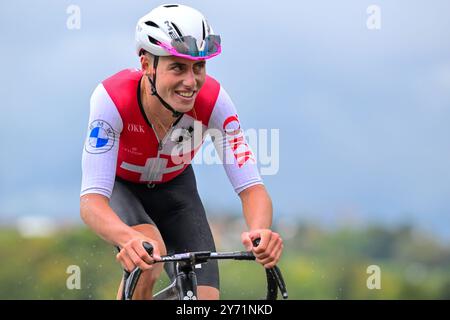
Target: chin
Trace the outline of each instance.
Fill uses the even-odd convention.
[[[193,109],[195,102],[189,103],[190,104],[182,103],[178,102],[171,104],[174,109],[180,112],[186,113]]]

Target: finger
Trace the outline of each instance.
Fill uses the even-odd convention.
[[[116,256],[117,260],[121,263],[123,269],[129,272],[132,272],[135,268],[136,266],[126,254],[121,253]]]
[[[269,244],[271,235],[272,232],[270,230],[264,231],[266,230],[260,230],[262,231],[257,231],[251,232],[250,236],[252,240],[256,240],[254,239],[260,238],[260,242],[258,246],[257,247],[253,247],[253,252],[256,254],[262,253],[262,252],[266,251],[267,245]]]
[[[272,236],[272,231],[270,230],[262,230],[260,233],[260,239],[261,237],[260,244],[257,248],[260,252],[265,251],[266,251],[268,246],[270,243]]]
[[[153,247],[153,251],[151,256],[150,257],[152,258],[152,262],[154,260],[160,260],[161,258],[161,254],[159,248],[159,243],[154,240],[148,239],[147,242],[151,243],[151,244]]]
[[[258,257],[256,258],[260,260],[258,261],[264,261],[269,258],[270,253],[269,251],[265,251],[260,253],[255,253],[255,257]]]
[[[275,266],[279,261],[283,251],[283,244],[281,244],[278,250],[274,251],[276,252],[273,261],[269,262],[269,263],[264,265],[264,267],[269,268],[271,268]]]
[[[282,252],[282,250],[281,250],[279,251],[278,251],[274,260],[274,261],[264,265],[264,267],[268,269],[272,268],[279,262]]]
[[[161,254],[159,249],[159,245],[154,241],[152,242],[153,248],[153,252],[152,256],[153,260],[161,260]]]
[[[276,256],[276,253],[273,252],[269,254],[266,258],[260,259],[260,263],[263,265],[265,265],[274,261]]]
[[[281,244],[281,239],[278,233],[272,233],[271,236],[270,241],[267,246],[265,251],[259,255],[258,254],[258,258],[262,259],[262,260],[268,257],[273,252],[274,252],[279,249],[279,245]]]
[[[142,270],[147,270],[151,268],[151,265],[150,265],[140,258],[138,254],[132,249],[134,248],[131,248],[126,252],[131,261]]]
[[[266,264],[272,262],[276,257],[279,251],[281,251],[282,240],[279,237],[273,240],[269,245],[269,246],[265,252],[259,256],[258,257],[262,262],[262,264]]]
[[[154,258],[148,254],[148,253],[142,245],[144,241],[142,241],[142,242],[134,247],[135,252],[139,257],[142,260],[148,264],[152,264],[154,262]],[[155,251],[155,247],[152,243],[153,249],[153,251]]]
[[[248,232],[243,232],[241,235],[241,241],[246,249],[247,251],[251,251],[253,246],[252,243],[251,239]]]

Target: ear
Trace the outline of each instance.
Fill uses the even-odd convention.
[[[144,72],[146,74],[150,74],[150,76],[153,72],[153,65],[151,59],[145,54],[141,54],[140,57],[141,68]]]

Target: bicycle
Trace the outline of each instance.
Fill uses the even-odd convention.
[[[153,300],[197,300],[197,282],[195,270],[196,265],[205,263],[209,260],[215,259],[218,260],[230,259],[237,260],[254,260],[256,259],[252,252],[243,251],[229,252],[221,252],[200,251],[196,252],[189,252],[163,256],[154,263],[175,263],[176,276],[174,281],[164,289],[153,295]],[[276,266],[270,269],[266,269],[267,292],[265,300],[276,300],[278,296],[278,288],[280,291],[283,299],[287,299],[288,295],[285,283],[279,268]],[[123,283],[122,300],[131,300],[137,283],[143,271],[137,267],[131,272],[124,270]],[[146,251],[152,256],[153,248],[150,243],[144,241],[143,245]],[[252,242],[254,246],[259,246],[259,238]]]

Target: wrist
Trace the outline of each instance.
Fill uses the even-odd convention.
[[[140,234],[130,227],[126,226],[121,232],[119,232],[120,235],[116,241],[115,240],[116,244],[117,245],[121,248],[123,248],[128,242],[134,238],[138,237]]]
[[[270,226],[264,225],[252,225],[254,226],[249,226],[248,231],[249,232],[255,231],[270,230]]]

